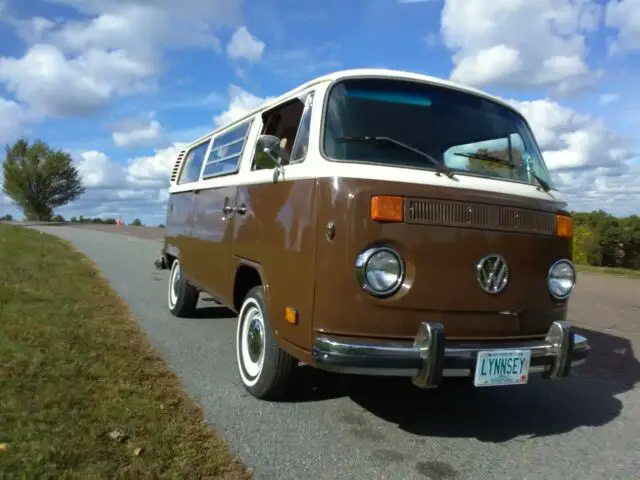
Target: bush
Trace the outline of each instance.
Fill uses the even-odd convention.
[[[574,263],[596,266],[613,267],[622,267],[632,269],[640,269],[640,219],[637,215],[621,218],[616,217],[601,210],[590,212],[573,212],[574,224]]]

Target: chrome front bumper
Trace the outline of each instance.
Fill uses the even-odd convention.
[[[487,350],[524,349],[531,351],[530,373],[538,373],[547,378],[560,378],[569,376],[572,367],[585,362],[590,348],[586,338],[575,333],[568,322],[554,322],[547,333],[546,338],[541,340],[470,342],[446,341],[444,327],[438,323],[422,322],[413,342],[403,341],[390,342],[352,339],[347,342],[321,335],[317,336],[314,344],[313,355],[317,368],[342,373],[412,377],[414,384],[423,388],[432,388],[438,386],[442,377],[470,377],[474,375],[478,352]]]

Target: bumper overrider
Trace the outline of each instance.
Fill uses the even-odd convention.
[[[569,322],[557,321],[551,325],[544,339],[537,340],[464,342],[460,341],[447,341],[443,325],[439,323],[422,322],[413,342],[405,341],[339,340],[322,335],[317,336],[312,353],[318,368],[341,373],[412,377],[413,383],[422,388],[433,388],[439,385],[442,377],[474,377],[477,387],[483,384],[477,372],[479,368],[485,370],[492,355],[504,357],[491,361],[503,361],[502,370],[508,365],[508,371],[515,371],[515,364],[527,373],[518,381],[504,381],[504,384],[526,383],[529,373],[539,373],[545,378],[561,378],[569,376],[572,367],[585,362],[590,348],[586,338],[574,332]],[[497,375],[494,385],[500,385],[500,371]],[[509,364],[509,357],[518,358]]]

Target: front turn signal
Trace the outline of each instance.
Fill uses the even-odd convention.
[[[399,196],[374,196],[371,198],[370,211],[370,218],[375,221],[399,222],[403,222],[403,214],[404,204],[403,197]]]
[[[569,238],[573,238],[573,221],[571,217],[566,215],[556,215],[556,236],[560,237]]]

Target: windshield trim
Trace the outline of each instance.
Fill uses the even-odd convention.
[[[424,80],[390,77],[383,75],[369,75],[365,74],[333,79],[326,88],[323,97],[321,110],[318,152],[323,159],[332,162],[386,167],[433,172],[438,173],[434,166],[420,166],[399,166],[363,160],[340,159],[329,156],[324,149],[324,140],[326,132],[326,120],[330,97],[333,90],[342,83],[352,80],[364,80],[368,79],[379,80],[388,80],[392,82],[404,82],[418,84],[438,88],[453,90],[461,93],[478,97],[507,109],[516,114],[525,124],[536,155],[543,160],[541,164],[549,180],[550,191],[559,191],[552,178],[532,129],[525,116],[513,106],[505,102],[498,101],[487,94],[453,86],[443,85]],[[450,171],[456,174],[500,182],[508,182],[540,188],[535,179],[531,182],[515,179],[489,176],[466,170],[449,167]]]

